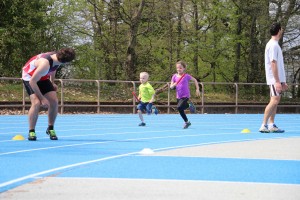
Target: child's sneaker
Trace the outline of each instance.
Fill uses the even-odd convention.
[[[48,134],[50,138],[50,140],[58,140],[58,139],[54,130],[51,130],[47,129],[46,132],[46,134]]]
[[[264,133],[268,133],[271,131],[268,129],[268,125],[262,125],[260,129],[259,128],[259,132]]]
[[[153,112],[156,116],[159,112],[158,110],[154,105],[152,108],[152,114]]]
[[[146,123],[143,122],[138,125],[140,126],[146,126]]]
[[[35,141],[37,137],[36,138],[36,133],[34,132],[29,132],[28,136],[28,140],[31,141]]]
[[[273,123],[272,127],[269,128],[269,131],[273,133],[284,133],[285,131],[281,129],[280,129],[274,124]]]
[[[191,101],[189,104],[189,109],[191,113],[195,113],[196,111],[196,109],[193,103]]]
[[[187,122],[185,122],[183,129],[187,129],[191,124],[189,121]]]

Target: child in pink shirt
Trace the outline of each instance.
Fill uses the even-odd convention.
[[[190,107],[191,110],[195,110],[195,109],[192,103],[188,103],[190,96],[189,82],[190,80],[194,82],[195,83],[196,91],[196,96],[200,96],[200,94],[198,82],[195,78],[185,72],[187,65],[182,61],[177,61],[176,66],[177,73],[172,76],[170,88],[172,89],[176,87],[177,108],[181,116],[185,123],[183,128],[185,129],[189,127],[191,124],[187,117],[185,113],[185,110]]]

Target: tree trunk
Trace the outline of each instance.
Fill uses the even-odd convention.
[[[241,61],[241,44],[242,43],[238,42],[236,44],[236,49],[235,56],[236,58],[234,70],[234,77],[233,75],[234,82],[239,82],[239,77]],[[242,29],[242,20],[240,16],[239,17],[237,22],[237,26],[236,37],[239,38],[241,37]]]
[[[199,53],[199,46],[200,41],[199,30],[200,30],[199,21],[198,7],[196,2],[193,2],[193,9],[194,25],[195,33],[194,35],[196,43],[194,45],[194,53],[193,60],[194,70],[194,74],[197,78],[199,75],[199,67],[198,69],[199,61],[199,57],[198,59]]]
[[[168,40],[168,46],[167,48],[169,53],[168,60],[169,67],[169,71],[173,71],[173,39],[173,24],[172,17],[173,19],[172,13],[172,9],[171,2],[173,1],[167,0],[166,1],[167,6],[168,20]]]
[[[177,48],[176,53],[177,55],[176,56],[177,60],[181,60],[181,50],[182,46],[181,48],[182,38],[182,24],[183,8],[183,1],[185,0],[180,0],[180,4],[178,16],[177,33],[177,45],[176,50]]]
[[[125,63],[125,68],[127,79],[128,80],[133,80],[135,79],[136,71],[136,67],[137,57],[135,49],[137,44],[137,38],[139,25],[141,18],[143,9],[144,9],[145,4],[145,0],[141,0],[137,11],[136,12],[135,16],[132,17],[130,26],[129,35],[129,43],[127,49],[126,56],[127,54],[127,59]]]

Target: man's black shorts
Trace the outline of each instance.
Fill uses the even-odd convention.
[[[44,95],[49,92],[51,91],[55,91],[55,90],[52,83],[49,79],[46,80],[38,81],[37,84],[42,94]],[[29,83],[29,81],[24,81],[23,79],[23,83],[27,92],[29,95],[34,94],[34,92],[31,87]]]

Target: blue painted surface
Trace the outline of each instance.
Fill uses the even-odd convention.
[[[247,141],[264,139],[298,137],[300,136],[300,115],[294,114],[281,114],[276,116],[277,125],[287,130],[285,134],[261,134],[257,132],[263,116],[259,114],[248,115],[244,114],[232,115],[228,114],[202,115],[196,114],[188,116],[193,125],[187,130],[182,130],[183,122],[179,115],[157,115],[145,116],[147,127],[138,127],[139,120],[137,115],[130,114],[126,115],[98,115],[59,115],[55,127],[59,140],[51,141],[45,133],[47,126],[47,116],[40,115],[36,129],[38,141],[15,141],[11,140],[13,136],[20,134],[27,138],[27,116],[0,116],[0,192],[8,190],[20,185],[31,181],[38,177],[53,175],[67,177],[102,177],[125,178],[159,179],[194,180],[227,181],[276,183],[299,184],[300,176],[299,172],[300,166],[299,161],[251,159],[204,158],[136,156],[138,152],[145,148],[149,148],[157,150],[178,148],[182,146],[196,146],[241,141]],[[244,134],[239,133],[245,128],[251,129],[252,133]]]
[[[300,161],[252,159],[242,159],[220,158],[187,157],[143,156],[131,156],[113,160],[105,161],[88,167],[88,170],[85,168],[74,169],[62,174],[63,177],[76,177],[79,173],[81,177],[118,178],[156,179],[190,180],[226,181],[243,182],[277,183],[292,184],[300,184],[300,169],[299,171]]]

